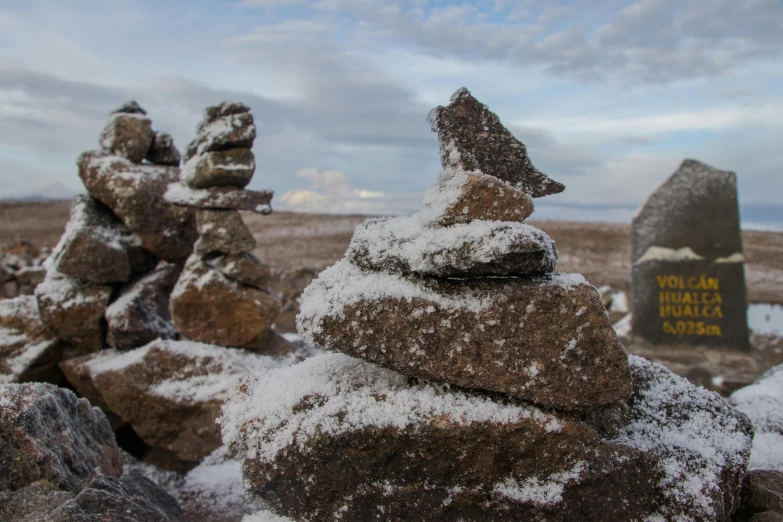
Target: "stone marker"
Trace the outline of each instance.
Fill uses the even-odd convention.
[[[648,200],[633,219],[632,242],[632,326],[634,333],[656,344],[686,343],[727,346],[738,349],[749,349],[748,331],[746,317],[746,292],[735,173],[715,169],[689,158]]]

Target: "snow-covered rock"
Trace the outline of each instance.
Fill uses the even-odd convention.
[[[27,295],[0,301],[0,384],[30,381],[54,381],[53,377],[57,372],[56,367],[62,352],[61,342],[47,330],[40,318],[37,301],[34,296]]]

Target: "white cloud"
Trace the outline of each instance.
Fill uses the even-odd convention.
[[[342,214],[349,214],[353,213],[364,214],[382,213],[390,211],[385,201],[386,195],[383,191],[373,191],[365,189],[359,189],[352,186],[346,176],[338,170],[332,170],[320,172],[314,168],[306,168],[298,172],[298,176],[310,181],[311,185],[308,189],[294,189],[284,194],[279,200],[287,210],[306,212]]]

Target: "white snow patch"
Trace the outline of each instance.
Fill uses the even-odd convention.
[[[648,261],[671,261],[675,262],[699,260],[704,260],[705,258],[697,254],[689,247],[683,247],[679,249],[675,249],[658,246],[650,246],[642,256],[634,262],[634,265],[638,265]]]

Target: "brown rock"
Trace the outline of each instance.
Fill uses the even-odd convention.
[[[457,389],[412,381],[397,373],[338,354],[326,354],[243,382],[225,404],[221,421],[224,439],[246,459],[243,468],[246,486],[279,514],[299,520],[412,520],[453,521],[545,520],[549,521],[728,520],[747,458],[752,436],[749,425],[720,398],[666,372],[636,389],[625,413],[628,424],[616,423],[613,438],[599,432],[572,416],[544,411],[525,404]],[[649,363],[632,359],[635,374],[646,373]]]
[[[61,491],[49,481],[42,479],[16,491],[0,491],[0,520],[7,521],[48,522],[45,516],[62,504],[75,496],[71,492]]]
[[[200,189],[221,186],[231,186],[242,188],[246,186],[251,180],[255,170],[254,156],[250,149],[244,148],[210,152],[192,158],[183,166],[182,177],[186,184],[193,188]]]
[[[783,515],[783,472],[772,470],[753,470],[748,472],[743,481],[742,486],[740,504],[735,516],[736,520],[741,521],[747,520],[757,514],[768,512],[773,512]]]
[[[181,154],[175,146],[171,135],[165,132],[155,131],[152,144],[146,156],[147,160],[153,163],[163,165],[179,166],[181,159]]]
[[[233,254],[239,254],[252,251],[256,246],[256,242],[252,234],[243,221],[239,213],[233,210],[221,210],[199,209],[196,213],[196,221],[199,238],[195,245],[195,251],[202,254],[218,253]]]
[[[242,347],[266,335],[280,309],[280,303],[278,299],[267,293],[252,287],[243,285],[227,278],[219,271],[212,268],[194,254],[188,261],[171,295],[170,305],[172,320],[176,330],[188,339],[225,346]]]
[[[108,306],[105,315],[107,322],[107,342],[110,346],[126,349],[142,346],[158,338],[171,339],[177,335],[171,322],[169,308],[169,296],[181,272],[180,265],[165,265],[146,275],[123,289],[115,301]]]
[[[0,443],[0,490],[18,490],[44,478],[64,491],[75,491],[96,467],[111,476],[119,476],[122,472],[122,457],[108,423],[100,411],[91,407],[88,401],[78,398],[70,391],[45,383],[0,385]]]
[[[153,132],[151,126],[151,120],[138,113],[115,113],[110,119],[101,133],[99,143],[102,149],[124,157],[134,163],[140,163],[145,158],[153,140]]]
[[[85,152],[78,159],[80,176],[91,195],[106,205],[134,232],[139,236],[142,246],[158,258],[172,262],[183,262],[190,254],[196,238],[194,211],[188,208],[169,204],[162,197],[169,185],[179,179],[179,168],[154,165],[135,165],[120,157],[93,152]]]
[[[60,367],[68,382],[80,397],[87,399],[92,405],[100,408],[106,414],[116,415],[111,409],[104,399],[101,393],[95,385],[93,381],[93,372],[91,363],[109,359],[118,352],[114,350],[100,350],[102,351],[87,354],[61,361]]]
[[[435,226],[448,226],[470,222],[476,220],[503,221],[522,221],[534,211],[533,200],[524,192],[497,178],[477,172],[470,173],[462,171],[445,170],[439,175],[438,184],[425,193],[422,209],[419,213],[425,221]]]
[[[748,522],[783,522],[783,515],[775,512],[765,512],[754,515]]]
[[[444,169],[471,171],[480,171],[485,174],[499,178],[535,198],[562,192],[566,186],[551,179],[533,166],[528,156],[525,145],[518,140],[503,126],[498,117],[483,104],[474,98],[466,88],[461,88],[454,93],[447,107],[439,106],[432,110],[428,118],[433,132],[437,132],[440,145],[441,162]]]
[[[246,112],[223,115],[211,121],[202,122],[197,128],[198,136],[188,145],[183,159],[187,163],[193,156],[215,151],[223,151],[233,149],[250,149],[256,136],[256,128],[253,121],[253,116]]]
[[[225,101],[217,105],[208,107],[204,111],[204,117],[197,129],[198,134],[203,128],[210,123],[222,117],[244,113],[248,113],[250,109],[248,106],[240,102],[234,101]]]
[[[551,273],[557,264],[557,253],[554,243],[546,233],[527,224],[495,221],[474,221],[470,223],[454,225],[445,229],[426,226],[418,215],[408,217],[386,218],[372,218],[357,226],[345,257],[356,265],[373,270],[440,277],[475,277],[491,275],[533,276]]]
[[[109,409],[131,425],[134,431],[150,446],[173,453],[177,458],[196,463],[221,445],[219,426],[215,422],[229,389],[234,387],[240,376],[295,362],[296,358],[278,359],[190,341],[157,340],[145,346],[126,352],[104,350],[80,361],[81,387],[92,395],[94,389]]]
[[[268,215],[272,210],[270,204],[274,191],[254,191],[225,186],[221,187],[213,187],[209,189],[194,189],[184,184],[178,183],[170,185],[163,198],[171,204],[206,209],[244,210]]]
[[[81,281],[98,284],[125,282],[135,273],[148,271],[155,266],[156,261],[153,256],[142,248],[139,238],[111,213],[109,209],[88,195],[78,195],[74,199],[71,209],[70,219],[47,264],[51,268],[67,276]]]
[[[117,521],[162,522],[184,522],[181,509],[177,501],[159,486],[147,478],[139,470],[133,470],[120,478],[110,477],[98,472],[92,474],[87,482],[75,498],[68,500],[48,514],[47,521],[52,522]]]
[[[482,280],[423,280],[361,270],[344,260],[325,271],[304,291],[297,323],[299,333],[307,344],[352,355],[411,376],[507,394],[551,408],[572,411],[586,411],[625,399],[630,395],[631,385],[626,354],[605,314],[596,290],[579,275],[560,274],[540,279],[493,278]]]
[[[62,379],[57,369],[57,364],[62,356],[63,344],[47,330],[40,318],[36,297],[27,295],[0,301],[0,383],[25,382],[36,380],[45,380],[46,382],[59,383]]]
[[[242,284],[263,290],[267,290],[270,284],[271,276],[269,268],[253,255],[247,252],[243,253],[230,255],[223,255],[206,260],[207,264],[219,271],[228,278]]]
[[[57,337],[73,345],[82,353],[100,350],[103,345],[103,317],[112,292],[112,287],[82,283],[54,272],[49,272],[45,280],[37,287],[35,292],[42,321]]]

